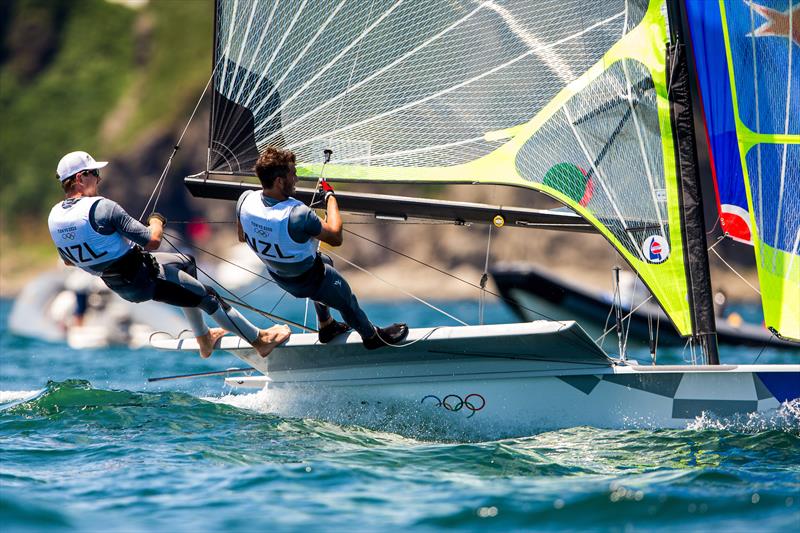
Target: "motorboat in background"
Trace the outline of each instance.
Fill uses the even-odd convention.
[[[99,278],[73,268],[46,272],[29,283],[15,299],[9,318],[8,327],[11,334],[56,343],[66,343],[73,349],[101,348],[112,346],[126,346],[133,349],[146,346],[153,332],[164,331],[176,334],[189,327],[179,309],[156,302],[132,303],[124,300],[109,290]],[[83,294],[87,303],[82,319],[76,319],[79,294]]]
[[[492,268],[490,273],[502,296],[521,320],[528,321],[541,319],[545,316],[557,320],[576,320],[596,340],[614,325],[614,319],[610,312],[613,302],[613,293],[587,288],[560,278],[542,268],[530,264],[502,263]],[[627,317],[624,322],[629,346],[649,344],[651,327],[659,326],[658,339],[659,346],[683,346],[687,340],[679,335],[666,315],[650,296],[648,289],[634,276],[628,272],[622,272],[627,275],[620,280],[620,302],[623,316]],[[755,346],[761,347],[768,343],[771,348],[798,349],[798,344],[776,338],[762,325],[744,321],[738,313],[722,316],[718,309],[716,321],[718,340],[721,344]]]

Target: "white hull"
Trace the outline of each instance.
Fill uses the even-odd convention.
[[[133,349],[146,346],[153,331],[176,333],[189,327],[178,309],[156,302],[131,303],[110,292],[98,281],[101,290],[97,290],[97,284],[90,284],[90,303],[94,297],[102,302],[99,306],[90,305],[82,327],[72,325],[76,301],[74,289],[70,288],[69,278],[75,274],[75,269],[63,269],[42,274],[30,282],[15,300],[9,318],[8,327],[11,334],[56,343],[65,342],[74,349],[102,348],[110,346],[127,346]]]
[[[326,346],[315,344],[313,335],[296,335],[264,361],[236,338],[225,338],[221,346],[265,374],[225,379],[229,385],[264,389],[270,411],[286,416],[321,418],[380,427],[422,424],[444,425],[473,438],[523,436],[544,430],[587,425],[604,428],[682,428],[703,414],[726,418],[773,410],[783,403],[800,397],[800,365],[628,366],[609,359],[575,323],[537,322],[533,323],[412,330],[409,339],[416,342],[404,348],[384,348],[371,353],[362,348],[356,334]],[[154,342],[157,348],[196,350],[193,340]]]

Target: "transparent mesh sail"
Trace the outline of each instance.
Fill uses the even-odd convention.
[[[271,144],[295,151],[300,174],[317,173],[326,147],[334,151],[325,173],[330,179],[407,182],[482,182],[526,186],[551,194],[593,222],[640,273],[681,332],[690,333],[668,103],[665,78],[666,30],[663,0],[529,0],[463,1],[421,0],[297,1],[217,0],[217,17],[210,171],[249,175],[259,152]]]
[[[800,0],[765,0],[749,3],[726,0],[719,3],[725,32],[728,65],[735,104],[734,108],[737,137],[741,154],[752,222],[755,229],[754,244],[766,324],[785,337],[800,340],[800,32]]]

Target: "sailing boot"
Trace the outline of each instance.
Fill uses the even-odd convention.
[[[325,326],[320,328],[318,332],[319,338],[319,342],[326,345],[336,337],[347,332],[351,329],[347,324],[334,320]]]
[[[405,340],[409,332],[407,325],[403,323],[396,323],[384,328],[376,327],[376,334],[369,338],[362,340],[364,347],[369,350],[377,349],[389,345],[396,345]]]

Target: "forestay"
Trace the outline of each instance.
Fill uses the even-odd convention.
[[[214,94],[208,171],[213,174],[249,175],[259,151],[272,144],[296,151],[300,175],[313,176],[321,172],[322,150],[330,147],[335,155],[324,171],[328,180],[381,182],[493,183],[533,188],[555,197],[595,225],[642,277],[682,335],[691,331],[683,257],[682,236],[666,76],[666,25],[663,0],[546,0],[469,2],[465,1],[291,1],[217,0]]]

